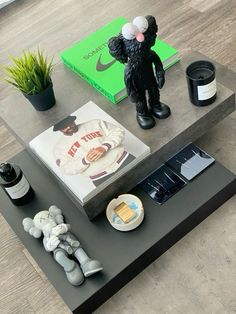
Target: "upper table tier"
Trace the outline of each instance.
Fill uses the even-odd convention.
[[[204,107],[197,107],[192,105],[189,100],[185,72],[187,65],[194,61],[201,59],[210,60],[207,57],[197,52],[184,57],[181,61],[166,71],[166,83],[164,87],[161,91],[161,101],[169,105],[173,114],[168,119],[162,120],[158,120],[156,127],[150,130],[141,130],[137,124],[135,117],[135,106],[127,98],[117,105],[113,104],[82,79],[67,68],[62,64],[56,65],[53,74],[53,82],[56,99],[56,105],[48,111],[42,112],[36,111],[21,93],[15,91],[13,94],[0,103],[0,116],[7,125],[15,134],[22,144],[28,146],[29,141],[48,128],[83,105],[90,100],[94,102],[138,137],[144,142],[151,147],[152,152],[159,150],[169,142],[171,142],[196,123],[201,125],[201,133],[205,133],[208,129],[231,113],[235,109],[234,96],[232,91],[236,85],[236,74],[227,68],[213,61],[216,67],[217,85],[217,99],[214,104]],[[214,115],[214,121],[208,117]],[[207,120],[207,124],[203,124],[203,120]],[[229,104],[224,108],[225,101]]]
[[[53,77],[53,81],[57,103],[54,107],[47,111],[43,112],[37,112],[20,93],[16,92],[2,102],[0,106],[0,115],[9,128],[13,131],[20,142],[27,146],[30,140],[55,123],[83,105],[89,100],[93,101],[151,148],[152,154],[147,157],[142,163],[131,170],[97,195],[101,201],[101,206],[105,206],[114,194],[128,191],[179,149],[188,142],[194,141],[235,110],[235,93],[228,88],[234,88],[236,85],[236,74],[227,68],[213,61],[216,67],[217,87],[217,99],[212,105],[204,107],[197,107],[191,104],[189,100],[185,73],[185,69],[191,62],[202,59],[208,60],[210,59],[196,51],[184,57],[178,64],[171,67],[166,73],[166,83],[164,87],[161,91],[161,101],[169,105],[173,114],[165,120],[158,120],[156,126],[150,130],[141,130],[137,124],[135,116],[135,106],[127,98],[118,105],[113,104],[82,79],[61,64],[56,65]],[[96,207],[97,199],[96,196],[89,206]]]

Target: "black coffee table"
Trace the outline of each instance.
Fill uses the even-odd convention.
[[[135,185],[187,143],[195,140],[201,136],[213,126],[235,110],[235,95],[232,90],[236,85],[236,74],[225,67],[215,62],[217,70],[217,84],[218,97],[216,102],[210,106],[202,108],[198,108],[191,105],[188,98],[185,79],[183,75],[185,66],[196,59],[209,59],[198,53],[193,53],[186,57],[177,65],[167,71],[167,84],[162,93],[162,100],[170,105],[172,110],[172,116],[166,120],[159,122],[156,128],[147,132],[138,128],[134,120],[134,108],[126,99],[118,106],[111,104],[86,83],[71,73],[60,64],[56,69],[54,82],[57,100],[57,105],[47,112],[41,113],[35,112],[21,95],[15,94],[4,101],[0,107],[0,115],[4,122],[23,144],[28,148],[28,141],[66,115],[71,113],[90,99],[99,105],[144,142],[152,148],[152,154],[140,165],[119,180],[111,187],[93,200],[91,206],[100,206],[105,207],[106,201],[122,190],[126,192],[130,191],[142,200],[145,210],[145,218],[141,226],[132,232],[122,233],[113,229],[109,224],[104,215],[99,216],[91,223],[83,212],[82,207],[70,199],[63,189],[47,169],[36,162],[26,149],[11,160],[20,165],[31,183],[36,193],[36,198],[29,204],[20,208],[13,206],[3,191],[0,191],[0,211],[71,310],[75,313],[90,313],[115,293],[130,280],[198,224],[234,194],[236,190],[235,175],[225,168],[221,164],[216,162],[161,206],[156,203]],[[62,209],[67,222],[71,224],[72,230],[78,237],[90,256],[100,260],[104,266],[104,271],[86,280],[82,287],[73,287],[67,281],[61,268],[53,259],[50,253],[45,252],[41,240],[34,239],[24,232],[21,222],[27,216],[33,217],[39,210],[47,209],[53,203]],[[66,84],[62,90],[62,82]]]

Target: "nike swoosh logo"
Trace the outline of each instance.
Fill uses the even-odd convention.
[[[96,65],[96,70],[99,71],[104,71],[111,67],[116,61],[116,59],[114,59],[108,63],[104,64],[101,61],[101,59],[102,53],[99,57],[99,58]]]

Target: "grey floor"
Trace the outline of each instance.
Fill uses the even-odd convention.
[[[179,48],[182,56],[194,49],[201,52],[236,71],[236,0],[190,0],[128,1],[122,0],[118,2],[113,1],[57,0],[52,1],[40,0],[19,0],[0,11],[0,64],[6,63],[8,54],[18,54],[25,48],[36,48],[38,44],[52,54],[58,55],[61,50],[77,39],[77,31],[79,26],[81,38],[106,22],[119,15],[130,18],[136,15],[152,13],[158,17],[160,29],[160,37]],[[232,314],[236,312],[236,195],[203,222],[133,280],[96,311],[96,313],[135,313],[213,314]],[[23,313],[70,313],[65,304],[10,228],[0,214],[1,253],[0,258],[0,314]],[[235,112],[197,141],[197,144],[204,148],[229,169],[236,173],[236,113]],[[23,149],[0,122],[0,160],[3,161]],[[11,94],[12,89],[0,82],[0,100]]]

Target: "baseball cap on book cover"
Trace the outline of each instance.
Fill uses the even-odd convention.
[[[77,117],[75,116],[68,116],[56,124],[54,125],[53,130],[53,131],[57,131],[65,128],[75,121]]]

